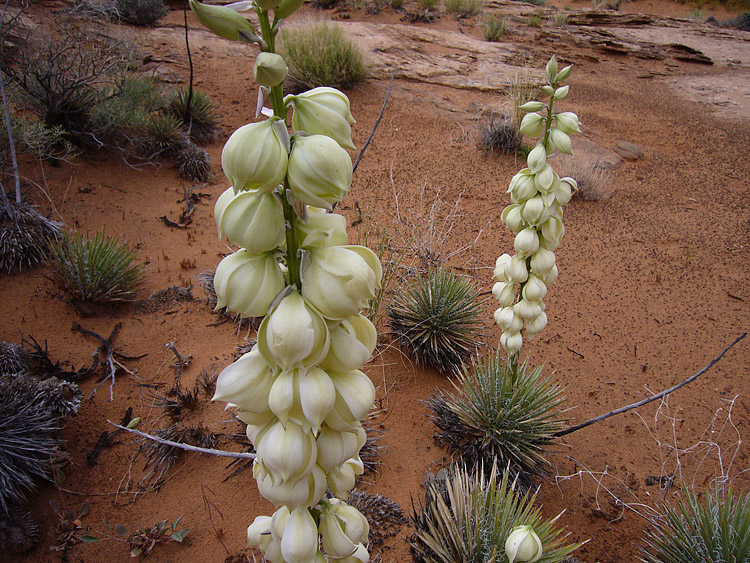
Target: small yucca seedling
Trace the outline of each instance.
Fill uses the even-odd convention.
[[[645,563],[677,562],[682,563],[704,563],[745,562],[750,561],[750,493],[735,495],[731,487],[723,491],[718,486],[716,491],[707,490],[701,502],[693,491],[684,490],[682,498],[674,506],[664,505],[662,514],[653,519],[645,540],[645,546],[641,547],[642,554],[639,559]]]
[[[29,365],[30,355],[21,345],[16,343],[0,342],[0,376],[5,375],[18,376],[29,372]]]
[[[172,101],[170,107],[172,114],[183,122],[183,128],[187,131],[190,138],[193,142],[202,145],[213,142],[217,136],[218,118],[215,108],[215,104],[206,93],[195,89],[192,90],[192,97],[187,89],[180,89]]]
[[[427,477],[424,484],[425,495],[413,512],[411,519],[415,532],[408,540],[414,560],[420,563],[499,563],[507,560],[504,551],[505,542],[515,526],[530,525],[542,543],[543,553],[537,563],[559,563],[582,544],[565,544],[562,531],[554,526],[556,519],[543,520],[540,509],[534,507],[536,493],[526,492],[523,496],[516,491],[515,483],[509,481],[509,472],[505,471],[499,481],[495,466],[487,473],[481,467],[474,470],[454,466]]]
[[[208,152],[193,143],[186,143],[178,152],[176,156],[176,163],[179,174],[182,178],[195,182],[207,182],[211,174],[211,158]]]
[[[563,428],[563,422],[554,411],[564,400],[560,387],[541,375],[541,366],[528,373],[526,362],[519,366],[510,365],[497,356],[486,360],[480,358],[476,362],[472,373],[462,373],[454,384],[455,390],[451,397],[440,391],[426,402],[432,413],[433,423],[440,429],[435,437],[439,443],[446,445],[452,454],[458,454],[468,466],[492,467],[495,461],[502,467],[508,466],[513,476],[524,486],[531,486],[534,477],[545,475],[548,463],[544,457],[544,449],[553,442],[555,433]]]
[[[187,138],[183,129],[182,121],[171,113],[159,113],[151,116],[144,126],[144,132],[146,137],[143,141],[143,147],[142,151],[145,158],[155,158],[171,156],[175,155],[187,142]]]
[[[0,204],[0,270],[4,270],[8,273],[19,271],[24,267],[30,267],[44,260],[47,253],[49,242],[58,238],[61,232],[61,225],[40,215],[31,205],[10,202],[11,214],[6,210],[4,206]]]
[[[460,374],[465,368],[466,363],[476,350],[476,336],[481,327],[481,303],[478,298],[479,293],[468,278],[439,268],[425,275],[419,275],[413,284],[403,286],[397,294],[389,311],[389,323],[401,344],[411,352],[419,363],[433,366],[442,373]]]
[[[480,145],[484,148],[485,155],[489,155],[493,152],[498,152],[502,154],[514,154],[520,149],[522,137],[514,118],[505,114],[500,114],[492,113],[488,121],[481,124],[479,134]]]
[[[121,244],[116,237],[107,237],[103,231],[94,234],[64,233],[60,241],[51,245],[48,265],[51,271],[53,281],[76,301],[99,303],[116,302],[130,300],[145,279],[145,270],[142,264],[134,263],[135,255],[126,244]]]

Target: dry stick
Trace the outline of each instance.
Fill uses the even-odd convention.
[[[397,71],[396,69],[391,75],[390,81],[380,113],[371,132],[361,150],[354,163],[352,172],[354,173],[356,170],[360,161],[369,145],[380,123],[384,114],[391,90]]]
[[[738,337],[707,365],[703,368],[688,378],[674,386],[643,400],[617,409],[591,419],[574,427],[556,432],[552,436],[559,437],[569,434],[610,417],[642,406],[653,401],[661,398],[690,383],[707,371],[723,357],[730,349],[747,336],[746,332]]]
[[[227,457],[239,459],[248,459],[255,460],[256,454],[244,452],[232,452],[195,446],[173,441],[158,437],[133,429],[122,426],[107,419],[108,423],[120,429],[137,435],[144,438],[166,445],[189,451],[223,457]]]
[[[0,94],[2,98],[3,109],[3,113],[6,126],[13,171],[15,184],[15,197],[17,206],[21,204],[21,193],[19,169],[15,149],[14,139],[11,125],[8,104],[6,97],[2,72],[0,72]],[[17,223],[17,216],[11,207],[3,187],[2,190],[4,204],[9,217],[13,219]],[[3,8],[2,17],[0,20],[0,29],[2,28],[9,1],[10,0],[6,0]]]

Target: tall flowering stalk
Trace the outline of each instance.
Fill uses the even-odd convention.
[[[253,472],[261,495],[278,507],[272,516],[258,516],[248,529],[248,544],[260,547],[268,562],[319,563],[328,559],[345,563],[368,562],[366,517],[344,502],[364,467],[358,454],[366,438],[361,422],[367,417],[376,396],[373,384],[360,369],[371,357],[377,338],[375,326],[361,313],[381,285],[382,269],[376,254],[362,246],[348,245],[345,217],[327,212],[347,195],[352,179],[352,162],[345,148],[353,148],[349,99],[334,88],[317,88],[295,96],[283,96],[282,85],[288,67],[274,49],[279,24],[302,4],[302,0],[259,0],[220,7],[189,1],[198,20],[222,37],[256,44],[261,48],[253,71],[259,86],[258,114],[266,119],[240,127],[230,137],[222,152],[222,167],[232,186],[218,198],[214,212],[219,234],[241,249],[221,260],[213,280],[219,304],[245,317],[262,317],[255,347],[220,373],[214,398],[234,405],[257,452]],[[259,19],[261,34],[238,11],[254,9]],[[270,100],[272,112],[262,107],[264,99]],[[289,109],[292,113],[290,136],[287,120]]]
[[[571,178],[560,178],[547,161],[557,151],[572,155],[571,134],[580,132],[578,117],[572,112],[553,113],[553,103],[568,96],[569,86],[559,85],[571,74],[572,66],[568,66],[559,71],[554,55],[546,65],[546,84],[540,91],[549,98],[549,102],[531,101],[519,107],[526,113],[519,128],[526,137],[541,137],[527,156],[527,166],[512,177],[508,190],[512,203],[503,210],[501,218],[506,227],[516,235],[514,245],[515,255],[503,254],[497,259],[494,274],[493,294],[500,304],[493,317],[502,329],[500,343],[510,359],[516,362],[523,343],[522,330],[526,330],[526,338],[530,340],[546,326],[548,321],[543,300],[547,293],[547,288],[554,283],[558,275],[554,251],[560,243],[565,231],[562,220],[564,207],[569,201],[578,184]]]

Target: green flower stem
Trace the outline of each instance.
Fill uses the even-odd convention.
[[[549,101],[545,127],[544,141],[543,142],[546,150],[546,148],[549,138],[550,131],[552,123],[553,116],[552,112],[552,108],[554,100],[554,96],[550,96],[550,100]],[[550,85],[555,91],[557,88],[557,82]]]
[[[288,181],[285,177],[284,188],[281,194],[281,198],[287,229],[286,228],[287,265],[290,283],[301,290],[300,263],[300,258],[298,254],[296,213],[287,198]],[[267,10],[257,7],[256,11],[259,19],[262,37],[268,47],[267,52],[275,53],[275,33],[270,23]],[[283,99],[283,83],[272,87],[269,96],[275,116],[281,118],[286,124],[287,112]]]

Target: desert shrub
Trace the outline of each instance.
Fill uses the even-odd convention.
[[[318,9],[330,9],[339,4],[339,0],[311,0],[311,6]]]
[[[750,493],[736,495],[731,488],[724,490],[719,487],[715,491],[707,490],[702,501],[692,491],[684,490],[682,496],[674,506],[666,505],[662,508],[662,513],[653,519],[642,547],[640,560],[646,563],[660,563],[666,561],[678,561],[682,563],[714,563],[734,561],[739,562],[750,561]]]
[[[507,538],[515,527],[525,525],[532,527],[542,543],[544,555],[536,561],[540,563],[550,563],[562,561],[581,544],[566,545],[562,531],[554,527],[554,520],[543,520],[540,509],[533,506],[537,494],[528,492],[522,495],[516,491],[507,471],[499,479],[494,467],[487,473],[479,469],[471,470],[461,466],[440,470],[437,475],[428,475],[424,483],[425,495],[413,512],[411,519],[415,532],[408,540],[414,560],[420,563],[493,563],[507,560],[503,548]]]
[[[515,154],[520,147],[522,137],[514,118],[507,114],[491,112],[488,120],[480,123],[479,134],[479,143],[484,149],[485,156],[493,152],[498,152],[502,154]]]
[[[509,80],[508,95],[508,100],[512,109],[513,109],[516,125],[520,126],[521,119],[526,114],[518,108],[527,102],[538,99],[539,86],[534,80],[532,73],[528,70],[516,74]]]
[[[116,237],[107,237],[102,230],[94,234],[64,233],[60,241],[50,245],[50,254],[47,262],[51,272],[53,281],[76,301],[83,302],[104,303],[130,300],[145,279],[144,265],[134,263],[135,255],[126,244],[121,244]]]
[[[697,22],[701,22],[705,20],[705,15],[703,11],[699,8],[693,8],[688,15],[689,20]]]
[[[485,15],[482,22],[482,32],[485,39],[491,42],[496,42],[506,35],[508,31],[505,18],[500,14],[492,12]]]
[[[546,0],[519,0],[523,3],[532,5],[537,6],[546,6],[547,2]]]
[[[734,18],[729,19],[722,22],[722,26],[727,27],[735,28],[744,31],[750,31],[750,12],[745,12],[740,15]]]
[[[169,106],[172,114],[183,122],[183,126],[188,133],[191,140],[197,144],[203,145],[213,142],[217,136],[218,121],[215,104],[206,93],[193,88],[191,96],[190,90],[180,88],[176,93]]]
[[[151,116],[144,126],[144,137],[141,142],[141,147],[140,151],[144,158],[150,159],[176,155],[180,150],[188,142],[184,131],[182,121],[170,113],[158,113]]]
[[[418,0],[418,3],[420,7],[424,10],[433,10],[436,8],[437,4],[437,0]]]
[[[19,271],[24,267],[30,267],[44,260],[47,254],[49,242],[60,236],[60,224],[44,217],[37,212],[32,206],[22,203],[9,202],[9,210],[0,202],[0,271],[4,270],[9,273]]]
[[[540,27],[542,23],[542,16],[539,14],[530,14],[526,19],[526,23],[531,27]]]
[[[481,302],[478,298],[479,292],[468,278],[439,268],[424,275],[418,275],[414,282],[405,284],[397,293],[389,310],[389,324],[399,341],[416,359],[418,363],[434,366],[441,373],[459,374],[465,369],[466,363],[476,349],[476,334],[480,328]]]
[[[480,12],[483,6],[483,0],[444,0],[444,3],[446,12],[457,15],[459,17],[466,17],[475,15]]]
[[[283,29],[280,34],[281,46],[280,50],[289,68],[287,79],[289,86],[292,90],[307,89],[322,86],[340,87],[347,88],[359,83],[367,77],[368,71],[361,49],[337,26],[321,22],[297,28]]]
[[[182,178],[192,181],[199,182],[207,182],[210,177],[211,169],[211,158],[207,151],[192,143],[187,143],[181,147],[176,156],[176,163],[179,174]]]
[[[610,164],[605,161],[602,156],[590,151],[581,151],[571,156],[561,154],[558,167],[560,175],[564,177],[572,177],[577,183],[577,189],[573,195],[578,198],[585,201],[598,201],[606,199],[612,196],[611,178],[612,174]]]
[[[427,403],[434,423],[439,429],[435,439],[447,447],[451,454],[457,454],[468,467],[481,466],[489,468],[496,462],[502,467],[508,467],[514,477],[518,476],[521,483],[527,486],[531,485],[535,477],[544,475],[548,464],[544,457],[545,448],[552,443],[555,432],[561,430],[563,423],[554,411],[564,400],[560,387],[541,375],[541,367],[528,371],[526,362],[520,365],[504,362],[498,357],[486,359],[477,359],[472,373],[459,374],[453,395],[447,395],[441,391],[431,397]]]
[[[133,25],[140,26],[148,26],[152,25],[165,16],[169,11],[168,7],[164,4],[163,0],[116,0],[115,3],[118,17],[124,21]]]
[[[551,19],[551,23],[556,27],[564,28],[568,25],[569,18],[567,13],[556,13]]]
[[[402,8],[404,4],[404,0],[390,0],[390,5],[393,9],[398,10]]]

